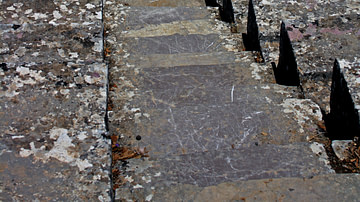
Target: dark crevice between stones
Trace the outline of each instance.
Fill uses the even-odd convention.
[[[228,23],[235,23],[234,12],[232,2],[231,0],[223,0],[222,6],[221,4],[219,7],[219,12],[221,20]]]
[[[102,15],[101,22],[102,27],[101,34],[103,47],[102,45],[102,59],[104,64],[105,62],[106,66],[106,99],[105,114],[104,118],[106,134],[102,134],[104,138],[110,139],[111,137],[109,134],[109,120],[108,116],[109,100],[109,64],[106,58],[105,40],[104,11],[104,0],[101,0],[101,11]],[[115,201],[115,194],[113,188],[113,166],[112,161],[113,157],[112,150],[112,141],[110,145],[110,149],[109,153],[111,161],[109,169],[109,173],[110,185],[108,189],[109,189],[109,194],[111,201]]]
[[[217,1],[218,0],[205,0],[206,6],[215,7],[219,7],[220,6]]]
[[[331,140],[353,140],[355,136],[359,136],[360,132],[359,117],[358,111],[355,109],[355,105],[350,94],[348,86],[343,74],[341,71],[340,66],[337,60],[335,60],[333,69],[331,90],[330,101],[330,114],[325,115],[324,119],[327,130],[328,136]]]
[[[285,23],[283,22],[281,23],[280,38],[280,48],[279,61],[277,67],[273,61],[272,65],[276,81],[277,84],[289,86],[300,86],[299,72],[297,66],[296,60],[290,39],[288,35],[288,33],[285,27]]]
[[[16,30],[21,27],[21,25],[13,24],[12,28],[15,30]]]
[[[337,156],[334,151],[331,144],[332,143],[331,140],[327,139],[329,141],[322,142],[324,145],[325,150],[328,157],[328,162],[329,160],[330,165],[335,172],[338,173],[353,173],[353,170],[346,167],[346,166],[345,162],[341,161]],[[326,132],[325,135],[327,134]]]
[[[9,70],[9,68],[8,68],[6,63],[1,63],[0,66],[1,69],[5,72]]]

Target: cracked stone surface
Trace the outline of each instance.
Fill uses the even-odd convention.
[[[0,200],[7,201],[26,201],[30,200],[49,201],[107,201],[111,200],[110,191],[110,140],[102,138],[106,131],[105,123],[107,74],[107,67],[103,61],[102,22],[102,6],[101,1],[45,1],[38,0],[21,2],[15,1],[0,1],[1,8],[0,15],[0,61],[1,65],[0,74],[1,81],[0,98],[0,168]]]

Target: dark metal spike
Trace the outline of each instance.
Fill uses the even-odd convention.
[[[248,11],[247,34],[243,33],[243,41],[245,48],[246,51],[260,51],[261,53],[261,49],[259,37],[259,32],[257,23],[256,18],[255,12],[252,0],[249,0]]]
[[[217,2],[217,0],[205,0],[206,6],[215,7],[219,7],[220,6]]]
[[[348,88],[347,83],[342,72],[341,71],[340,66],[337,60],[335,60],[333,70],[331,90],[330,101],[330,112],[325,120],[328,134],[330,139],[348,139],[352,140],[355,136],[359,136],[360,134],[359,116],[358,112],[355,108],[355,106]]]
[[[285,23],[283,22],[281,23],[280,38],[280,48],[279,61],[277,67],[276,67],[275,63],[272,63],[276,81],[278,84],[290,86],[299,86],[300,84],[299,73],[297,66],[296,60],[290,39],[288,35],[288,33],[285,27]]]
[[[230,23],[235,23],[234,13],[232,4],[231,0],[223,0],[223,5],[219,7],[219,11],[220,15],[222,21]]]

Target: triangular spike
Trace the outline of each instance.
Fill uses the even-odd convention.
[[[230,23],[235,23],[234,13],[233,9],[232,2],[231,0],[223,0],[223,5],[219,7],[219,11],[220,15],[222,21]]]
[[[300,86],[299,72],[298,71],[296,60],[288,33],[285,27],[285,23],[283,22],[281,23],[280,38],[280,47],[279,62],[277,66],[273,63],[272,64],[275,76],[276,81],[278,84],[290,86]]]
[[[348,88],[347,83],[342,72],[340,68],[339,62],[335,59],[333,70],[331,90],[330,101],[330,113],[325,120],[328,134],[330,139],[348,139],[352,140],[356,136],[360,136],[359,115],[356,109]]]
[[[205,0],[206,6],[215,7],[219,7],[220,6],[217,2],[217,0]]]
[[[248,13],[247,31],[246,35],[244,32],[243,36],[243,40],[246,52],[247,51],[260,51],[261,53],[261,48],[259,39],[259,35],[258,26],[257,24],[255,12],[252,0],[249,0]]]

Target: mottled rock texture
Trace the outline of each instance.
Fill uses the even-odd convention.
[[[1,81],[0,98],[0,161],[1,165],[0,174],[0,200],[7,201],[28,201],[32,200],[49,201],[107,201],[111,200],[110,177],[110,142],[102,136],[106,133],[105,123],[107,72],[107,67],[103,61],[102,12],[102,1],[46,1],[36,0],[34,1],[0,1],[0,61],[1,65],[0,74]]]

